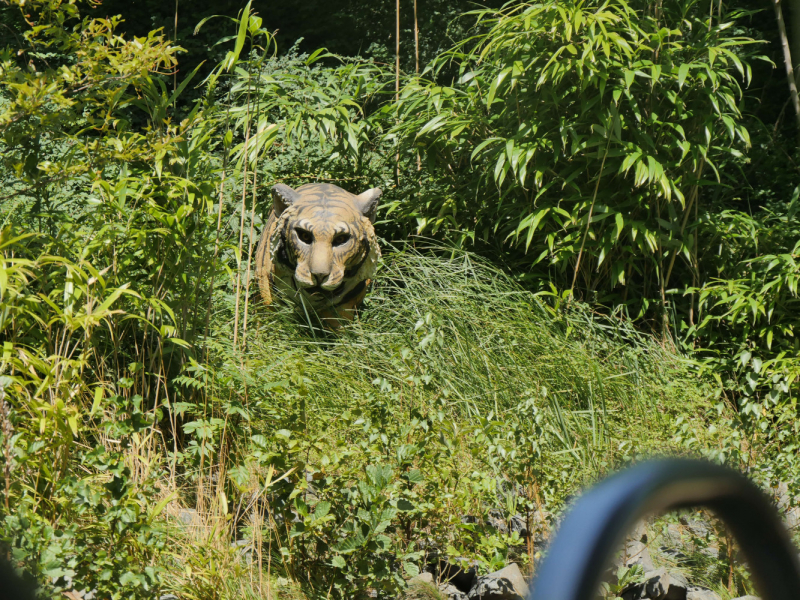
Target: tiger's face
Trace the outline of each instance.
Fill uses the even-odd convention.
[[[284,185],[277,185],[273,190],[273,209],[280,220],[280,233],[283,249],[275,258],[287,272],[293,267],[291,286],[298,292],[305,294],[315,305],[325,301],[336,305],[349,294],[356,292],[355,285],[364,282],[358,275],[370,252],[370,236],[375,237],[372,225],[381,191],[375,188],[357,196],[331,184],[307,184],[295,190]]]

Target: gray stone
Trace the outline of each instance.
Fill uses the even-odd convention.
[[[525,517],[519,514],[515,514],[506,521],[503,512],[497,509],[489,510],[486,520],[487,524],[502,534],[506,534],[516,532],[522,537],[527,537],[529,534]],[[478,520],[472,521],[464,521],[465,517],[462,517],[462,522],[475,522]],[[534,514],[534,522],[537,520]],[[469,518],[474,519],[474,517]]]
[[[682,573],[678,572],[669,572],[669,586],[666,595],[664,596],[664,600],[687,600],[688,588],[689,588],[688,581]]]
[[[798,497],[792,498],[789,492],[789,488],[787,482],[780,482],[777,487],[773,489],[773,495],[778,508],[783,516],[786,525],[788,529],[793,530],[797,529],[800,524],[800,506],[798,506]]]
[[[624,600],[687,600],[688,584],[686,578],[679,572],[668,573],[665,568],[660,568],[645,573],[645,583],[630,585],[622,591],[621,595]]]
[[[681,526],[677,524],[671,523],[668,524],[664,533],[664,537],[666,542],[670,545],[675,546],[681,546],[683,543],[683,534]]]
[[[450,584],[446,583],[440,583],[438,587],[439,593],[447,600],[468,600],[468,596],[456,587]]]
[[[687,600],[721,600],[720,596],[711,590],[705,588],[691,587],[687,593]]]
[[[485,576],[479,577],[475,585],[469,592],[469,600],[524,600],[528,593],[528,587],[518,567],[514,562],[503,569]]]
[[[201,519],[199,514],[196,509],[188,508],[181,508],[178,512],[178,520],[184,525],[190,527],[198,527],[202,525]]]
[[[422,584],[433,585],[434,583],[434,579],[432,573],[424,572],[412,578],[409,582],[410,585],[418,584]]]
[[[661,553],[677,561],[681,561],[689,558],[685,554],[678,549],[664,546],[661,546],[659,549]]]
[[[512,533],[517,532],[521,538],[528,537],[529,533],[526,522],[525,518],[520,515],[513,515],[510,520],[510,527]]]
[[[631,532],[628,537],[629,540],[634,541],[641,542],[646,544],[648,542],[646,526],[646,523],[641,520]]]
[[[692,519],[690,520],[682,516],[679,520],[683,525],[687,527],[691,534],[699,538],[707,538],[710,534],[712,532],[709,524],[699,519]]]
[[[486,520],[487,523],[501,534],[508,534],[509,532],[508,527],[503,517],[503,512],[497,509],[489,510]]]
[[[626,544],[625,552],[623,558],[622,564],[627,567],[631,567],[635,565],[640,565],[646,573],[655,569],[653,562],[648,549],[646,545],[639,541],[631,541]]]
[[[160,596],[159,600],[179,600],[177,596],[173,594],[168,594]]]
[[[246,539],[241,539],[231,543],[231,548],[237,550],[239,556],[244,560],[246,564],[251,565],[253,562],[254,549],[252,540]]]
[[[664,567],[651,571],[645,573],[645,597],[655,600],[660,600],[666,595],[670,585],[670,578]]]
[[[428,572],[424,572],[408,580],[409,589],[405,596],[405,600],[419,600],[430,599],[434,590],[438,591],[439,597],[449,600],[467,600],[467,595],[456,587],[448,582],[437,582],[432,574]]]

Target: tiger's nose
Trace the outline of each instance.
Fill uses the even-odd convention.
[[[316,285],[320,285],[327,280],[331,272],[332,254],[330,250],[321,248],[312,254],[309,269],[312,277]]]

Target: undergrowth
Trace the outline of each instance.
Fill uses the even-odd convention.
[[[196,404],[182,403],[183,430],[196,436],[185,452],[171,458],[182,463],[182,501],[199,506],[205,539],[242,540],[237,547],[273,577],[259,586],[296,583],[310,596],[353,597],[377,589],[380,597],[396,597],[407,578],[444,557],[474,559],[482,571],[492,571],[512,560],[531,566],[541,550],[533,541],[545,539],[566,497],[608,471],[648,455],[681,452],[674,440],[679,416],[711,420],[717,414],[688,363],[624,323],[596,316],[580,305],[558,312],[507,279],[502,273],[466,253],[402,248],[389,251],[358,321],[335,334],[320,330],[283,307],[255,307],[244,350],[232,345],[231,310],[223,308],[214,315],[208,364],[195,364],[179,383],[198,391]],[[177,568],[172,584],[185,594],[198,587],[196,578]],[[521,537],[515,520],[537,536]],[[717,442],[712,434],[701,440],[709,448]]]
[[[518,90],[535,85],[517,66],[515,37],[455,87],[405,76],[399,103],[391,101],[392,73],[376,63],[322,53],[275,59],[272,31],[246,3],[226,44],[230,49],[199,86],[191,107],[180,100],[193,79],[173,77],[180,51],[161,31],[134,40],[119,33],[120,18],[87,19],[77,3],[56,0],[0,0],[12,6],[23,35],[0,50],[0,458],[3,493],[0,552],[40,584],[44,596],[155,597],[170,591],[182,598],[397,598],[409,578],[445,558],[472,561],[485,573],[513,560],[532,570],[569,497],[612,470],[656,453],[703,455],[746,472],[760,483],[799,484],[795,316],[797,285],[795,201],[756,222],[734,211],[712,221],[696,210],[715,211],[701,167],[737,174],[736,147],[710,149],[710,122],[718,140],[745,131],[740,111],[707,82],[706,71],[736,87],[736,64],[721,16],[709,21],[690,3],[668,3],[666,15],[684,29],[683,7],[696,24],[685,47],[665,46],[650,74],[619,67],[634,59],[615,43],[616,78],[595,117],[582,110],[562,122],[561,81],[583,102],[556,45],[531,53],[531,64],[548,72],[541,95],[564,131],[588,136],[565,154],[535,131],[557,131],[549,116],[517,139]],[[253,248],[270,206],[266,189],[278,181],[294,185],[312,180],[387,188],[378,233],[418,231],[482,249],[510,265],[505,272],[459,250],[390,245],[359,319],[336,334],[320,330],[281,305],[261,307],[252,278]],[[650,148],[659,130],[680,132],[683,108],[639,126],[637,114],[662,89],[661,105],[697,106],[686,147],[675,136],[662,173]],[[626,22],[605,13],[646,58],[662,34],[646,4],[613,3]],[[543,27],[563,13],[520,5],[518,13],[486,14],[498,27]],[[644,307],[639,323],[593,313],[606,303],[620,314],[637,303]],[[625,134],[645,145],[620,152],[623,117]],[[524,96],[522,109],[546,116],[533,96]],[[661,333],[661,343],[636,329],[649,324]],[[574,38],[591,47],[589,24]],[[464,111],[445,98],[475,99]],[[465,68],[478,56],[463,44]],[[512,281],[551,291],[537,296]],[[484,102],[479,81],[495,85]],[[677,342],[697,363],[670,350]],[[535,256],[547,273],[528,270]],[[503,104],[502,124],[491,114]],[[702,283],[709,272],[724,279]]]

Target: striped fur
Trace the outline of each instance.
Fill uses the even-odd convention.
[[[256,271],[263,300],[268,304],[272,303],[275,292],[291,300],[302,310],[317,314],[328,328],[336,328],[342,320],[351,320],[364,298],[381,256],[373,225],[380,192],[376,187],[357,196],[331,184],[307,184],[295,190],[285,185],[276,185],[273,189],[273,209],[262,233],[256,255]]]

